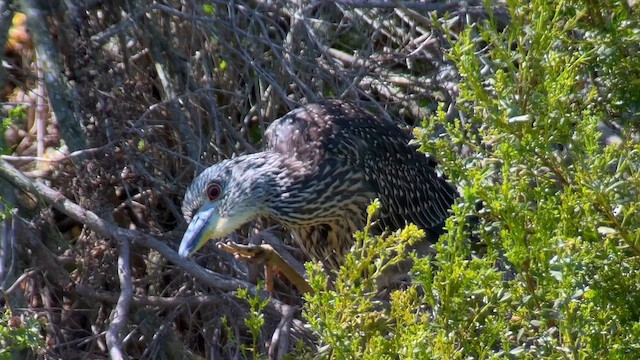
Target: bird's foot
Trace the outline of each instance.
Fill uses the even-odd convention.
[[[271,246],[266,244],[240,244],[230,241],[220,242],[217,244],[218,248],[226,252],[234,255],[236,259],[256,264],[268,264],[273,256],[277,256],[277,254]]]
[[[236,259],[253,263],[261,263],[265,265],[265,279],[268,291],[273,291],[273,280],[272,267],[281,271],[296,287],[301,293],[313,292],[310,286],[301,274],[300,274],[289,264],[281,256],[271,245],[265,244],[239,244],[232,241],[227,241],[217,243],[219,249],[234,255]]]

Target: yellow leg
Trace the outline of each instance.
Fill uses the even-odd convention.
[[[278,268],[294,285],[302,293],[312,292],[312,289],[303,276],[296,271],[290,264],[285,261],[271,245],[265,244],[254,244],[246,245],[240,244],[230,241],[220,242],[216,245],[222,250],[232,254],[238,259],[254,263],[263,263],[265,266]],[[270,270],[266,269],[267,272],[266,277],[271,278]]]

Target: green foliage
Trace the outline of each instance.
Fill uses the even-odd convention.
[[[13,124],[17,124],[25,121],[28,108],[25,106],[20,105],[10,109],[7,117],[0,120],[0,155],[5,154],[10,154],[12,150],[7,147],[5,140],[5,134],[8,128]],[[13,207],[2,197],[2,193],[0,193],[0,207],[3,211],[0,212],[0,221],[3,221],[9,217]],[[1,179],[0,183],[2,183]]]
[[[2,119],[0,123],[0,154],[8,154],[11,152],[10,149],[6,148],[5,139],[5,133],[8,128],[13,124],[22,124],[26,120],[28,107],[24,105],[19,105],[10,109],[8,113],[8,117]]]
[[[28,108],[26,105],[19,105],[14,107],[9,110],[8,118],[3,119],[3,127],[6,127],[11,124],[14,123],[20,124],[26,120]]]
[[[261,338],[261,330],[264,324],[264,317],[263,310],[269,303],[269,299],[264,299],[257,295],[250,295],[248,289],[239,289],[237,294],[238,298],[246,301],[249,305],[248,317],[244,321],[252,337],[252,347],[247,347],[242,344],[242,352],[248,351],[252,354],[252,358],[260,358],[260,346],[259,342]],[[257,288],[263,287],[258,283]],[[242,357],[248,358],[246,354]]]
[[[640,219],[639,214],[640,148],[633,133],[635,125],[628,120],[637,115],[640,86],[640,25],[625,1],[508,1],[511,23],[501,30],[492,19],[465,29],[453,43],[449,56],[461,74],[459,106],[464,116],[448,125],[443,107],[415,133],[424,151],[435,154],[448,177],[459,186],[462,195],[455,205],[433,258],[414,259],[414,287],[392,293],[388,307],[374,296],[376,276],[387,261],[400,261],[394,254],[417,234],[415,227],[389,236],[372,237],[366,232],[357,235],[354,250],[336,276],[333,288],[318,266],[308,267],[316,294],[307,296],[306,318],[330,350],[320,355],[329,358],[585,358],[640,359]],[[603,145],[597,123],[616,120],[623,125],[622,142]],[[432,139],[436,124],[446,124],[446,134]]]
[[[211,4],[204,4],[203,6],[202,4],[202,9],[205,14],[213,16],[215,13],[215,9],[213,5]]]
[[[11,359],[13,352],[26,349],[30,349],[36,351],[44,347],[44,342],[40,335],[41,325],[36,319],[29,317],[22,319],[17,316],[13,316],[10,310],[6,310],[0,319],[0,360]]]
[[[363,231],[355,234],[356,241],[352,251],[346,256],[345,264],[334,274],[333,285],[329,286],[329,277],[319,264],[308,263],[307,268],[314,293],[306,295],[305,317],[311,326],[319,335],[324,345],[329,345],[330,353],[324,354],[331,358],[395,358],[395,354],[403,354],[410,358],[421,351],[423,341],[417,341],[411,344],[404,343],[404,335],[412,330],[402,321],[398,321],[397,317],[410,320],[419,315],[410,312],[418,308],[418,292],[415,286],[404,292],[394,292],[391,296],[391,313],[385,310],[385,304],[376,296],[378,280],[384,281],[385,272],[402,260],[406,246],[412,244],[424,236],[424,232],[412,225],[402,230],[385,236],[371,236],[368,225]],[[377,200],[368,210],[369,225],[380,204]]]

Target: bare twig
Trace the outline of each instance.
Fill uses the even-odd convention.
[[[4,289],[12,280],[15,275],[16,260],[14,254],[15,229],[13,225],[13,220],[9,218],[5,218],[0,223],[0,290]],[[5,204],[0,202],[0,211],[5,214],[7,210]],[[7,188],[9,184],[1,178],[0,181],[0,186]],[[5,191],[0,191],[0,197],[7,197],[7,194],[4,194]],[[20,283],[16,280],[13,285],[8,288],[10,289],[15,288],[13,287]],[[6,202],[8,199],[4,199]]]
[[[113,141],[109,143],[99,147],[80,150],[67,154],[64,149],[60,150],[60,155],[57,157],[44,157],[24,156],[4,155],[0,155],[0,159],[10,162],[22,165],[23,164],[36,161],[46,163],[57,163],[67,161],[71,161],[75,158],[86,158],[90,156],[99,156],[103,155],[111,148],[115,145],[116,141]]]
[[[404,8],[421,11],[448,11],[457,8],[462,3],[466,3],[465,1],[461,1],[446,3],[430,3],[410,1],[401,1],[369,0],[365,1],[345,0],[333,0],[337,3],[354,8],[390,8],[388,9]]]
[[[14,291],[22,285],[22,282],[32,277],[37,275],[40,271],[33,269],[20,275],[14,282],[7,290],[3,292],[3,296],[7,297],[11,296]],[[2,291],[1,287],[0,291]]]
[[[219,304],[223,301],[223,297],[216,295],[204,295],[182,296],[163,297],[159,296],[148,296],[132,295],[131,304],[137,306],[155,306],[165,308],[173,308],[185,305],[191,307],[195,307],[203,305],[214,305]],[[85,285],[78,284],[74,287],[73,291],[84,297],[107,303],[117,303],[119,295],[112,292],[97,290]]]
[[[130,260],[130,248],[129,239],[119,239],[118,270],[118,276],[120,283],[120,294],[118,298],[117,304],[114,310],[114,316],[106,332],[106,340],[109,350],[110,358],[119,360],[127,358],[124,353],[122,347],[122,338],[121,334],[125,327],[130,305],[133,295],[133,290]]]
[[[111,37],[122,33],[130,27],[136,26],[136,21],[150,11],[155,8],[155,4],[152,4],[137,10],[118,23],[111,26],[104,31],[94,35],[91,38],[96,48],[99,48],[103,46],[109,41]]]
[[[46,124],[47,126],[46,120],[48,114],[45,103],[46,102],[43,79],[44,76],[41,62],[39,59],[36,66],[37,68],[36,103],[35,119],[36,125],[37,147],[37,157],[43,157],[45,149],[44,138],[45,140]]]
[[[276,330],[271,339],[271,345],[269,349],[269,359],[282,359],[288,353],[290,345],[290,331],[294,317],[295,312],[292,307],[287,307]]]

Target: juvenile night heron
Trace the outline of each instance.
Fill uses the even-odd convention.
[[[379,219],[383,227],[400,228],[411,222],[428,231],[439,232],[457,193],[452,186],[436,174],[434,162],[408,145],[410,137],[389,120],[375,116],[351,103],[335,100],[330,100],[297,108],[271,124],[265,134],[265,151],[223,161],[208,168],[195,179],[187,191],[183,202],[183,214],[190,224],[180,245],[179,254],[185,257],[195,252],[209,240],[224,237],[246,223],[258,217],[270,218],[287,227],[303,250],[311,258],[322,262],[326,268],[337,268],[351,246],[353,233],[365,225],[367,207],[373,199],[379,198],[382,206]]]

